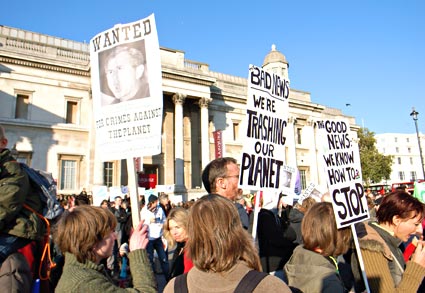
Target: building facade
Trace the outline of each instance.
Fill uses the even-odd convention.
[[[375,135],[377,149],[381,154],[393,156],[392,171],[389,179],[386,183],[390,184],[400,182],[408,182],[415,181],[419,179],[424,179],[422,164],[420,154],[417,134],[386,133]],[[425,135],[419,134],[422,147],[425,143]]]
[[[79,193],[83,187],[89,190],[95,185],[119,186],[127,185],[127,169],[125,161],[100,162],[96,157],[90,74],[89,44],[72,41],[5,26],[0,26],[0,122],[6,129],[10,144],[20,161],[24,161],[35,168],[47,170],[58,180],[58,193],[67,194]],[[158,155],[143,158],[143,174],[152,174],[160,185],[171,186],[171,193],[182,195],[184,199],[196,198],[205,193],[201,180],[201,170],[211,160],[215,158],[213,131],[221,130],[225,155],[239,158],[243,144],[243,133],[242,124],[246,113],[247,79],[211,71],[208,64],[187,60],[183,51],[166,48],[161,48],[163,112],[162,152]],[[320,105],[311,101],[310,93],[292,88],[289,98],[289,132],[286,152],[287,164],[298,167],[304,189],[311,181],[325,187],[326,179],[318,167],[315,121],[328,118],[345,118],[349,120],[353,137],[357,137],[358,128],[353,117],[346,116],[339,110]],[[273,47],[262,62],[264,68],[289,78],[289,64],[284,55]]]

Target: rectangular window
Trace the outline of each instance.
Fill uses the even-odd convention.
[[[66,118],[66,123],[74,124],[78,124],[78,102],[74,101],[67,101]]]
[[[398,138],[396,137],[394,139],[396,143],[398,140]]]
[[[21,94],[17,94],[16,99],[15,115],[15,119],[28,119],[28,114],[29,100],[29,96],[27,95]]]
[[[306,171],[304,170],[299,170],[300,174],[300,178],[301,186],[302,190],[306,189],[307,186],[306,185],[307,181],[306,183]]]
[[[415,171],[411,171],[411,181],[416,181],[417,177],[416,179],[416,172]]]
[[[398,160],[398,164],[401,164],[401,157],[398,157],[397,160]]]
[[[410,139],[408,138],[405,139],[407,140],[405,141],[410,142]]]
[[[63,190],[75,190],[76,186],[77,162],[76,160],[69,160],[65,159],[60,161],[61,172],[60,185],[60,189]]]
[[[296,138],[297,144],[302,144],[302,128],[297,128],[296,133]]]
[[[58,157],[58,168],[59,172],[58,177],[58,189],[61,191],[76,193],[80,187],[80,181],[79,183],[80,173],[80,164],[84,156],[77,155],[59,154]]]
[[[413,159],[414,158],[410,157],[410,164],[413,165]]]
[[[113,162],[104,162],[104,172],[103,184],[109,187],[113,186],[113,182],[114,166]]]
[[[403,171],[399,171],[399,179],[400,181],[404,181],[405,180],[405,176]]]
[[[408,153],[411,153],[411,149],[412,148],[408,147]]]
[[[396,153],[399,153],[399,147],[396,147]]]
[[[239,139],[239,123],[235,122],[233,122],[233,140],[235,141]]]

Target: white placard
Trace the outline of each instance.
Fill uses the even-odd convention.
[[[109,195],[107,190],[107,186],[94,186],[92,187],[93,201],[93,205],[96,206],[100,206],[100,205],[103,200],[108,200],[109,202]]]
[[[110,201],[114,201],[115,199],[115,197],[120,196],[122,198],[123,198],[123,194],[121,188],[122,187],[114,186],[113,187],[109,187],[109,195]]]
[[[112,28],[98,34],[91,40],[90,47],[92,89],[96,136],[96,148],[102,161],[115,160],[160,154],[161,150],[161,139],[163,104],[162,81],[160,51],[154,15],[152,14],[147,18],[127,24],[117,24]]]
[[[338,228],[346,227],[357,222],[363,221],[369,218],[369,212],[366,197],[362,183],[361,166],[358,145],[350,136],[350,128],[349,124],[345,119],[339,120],[328,120],[317,121],[319,143],[322,147],[320,156],[323,157],[321,161],[326,177],[336,219]]]
[[[289,94],[289,81],[274,73],[268,72],[259,67],[251,65],[249,69],[247,107],[245,138],[240,161],[240,174],[239,187],[243,189],[260,190],[276,190],[280,191],[286,182],[284,179],[285,151],[286,143],[286,132],[289,104],[288,100]]]
[[[298,204],[302,204],[303,200],[310,197],[314,199],[317,202],[321,202],[322,196],[323,195],[321,191],[318,188],[315,183],[310,183],[309,185],[304,191],[298,200]]]

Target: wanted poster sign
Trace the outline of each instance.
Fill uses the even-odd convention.
[[[90,48],[93,107],[95,120],[96,146],[102,161],[121,159],[159,154],[161,150],[161,133],[163,106],[161,65],[159,44],[154,15],[152,14],[147,18],[127,24],[117,24],[112,28],[98,34],[90,42]]]
[[[352,140],[349,133],[350,129],[348,122],[344,120],[328,120],[317,121],[320,142],[319,143],[322,147],[321,161],[326,177],[334,209],[338,229],[368,219],[369,215],[367,200],[362,183],[361,168],[358,144]]]
[[[261,68],[256,66],[250,66],[248,81],[248,90],[247,105],[245,139],[240,161],[240,172],[239,187],[243,189],[260,190],[265,190],[269,189],[280,190],[283,186],[288,187],[288,179],[281,177],[288,174],[288,170],[284,170],[285,160],[286,132],[289,104],[288,100],[289,94],[289,81],[274,73],[268,72]]]

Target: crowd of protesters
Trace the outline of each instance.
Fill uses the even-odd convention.
[[[386,292],[423,292],[425,271],[425,245],[423,240],[424,204],[407,192],[400,190],[375,198],[368,193],[371,219],[356,224],[354,230],[347,228],[338,229],[332,205],[326,195],[319,199],[305,198],[302,202],[282,203],[282,193],[277,201],[266,202],[261,198],[255,243],[251,235],[254,215],[255,197],[243,195],[238,186],[239,170],[236,160],[232,158],[220,158],[209,163],[200,175],[208,195],[183,203],[173,204],[165,193],[140,198],[140,222],[133,228],[130,198],[125,195],[102,201],[99,206],[93,206],[93,195],[84,189],[80,194],[68,196],[59,195],[58,199],[65,210],[53,226],[51,243],[53,257],[57,264],[52,270],[48,287],[50,292],[111,292],[130,291],[159,292],[156,274],[162,274],[165,279],[165,292],[267,292]],[[28,239],[11,251],[0,251],[3,263],[1,271],[11,270],[10,263],[19,263],[20,259],[16,258],[18,249],[33,241]],[[21,239],[2,227],[0,242],[0,247],[10,247],[3,241]],[[8,166],[0,181],[7,182],[10,173],[19,171],[16,166]],[[0,135],[3,156],[8,156],[4,131]],[[355,250],[352,231],[355,231],[360,244],[360,251]],[[19,190],[3,184],[0,192],[18,192]],[[7,228],[7,219],[0,214],[0,224]],[[29,280],[18,282],[16,286],[21,285]],[[23,292],[29,292],[28,283]],[[0,285],[4,278],[3,274],[0,278]]]

